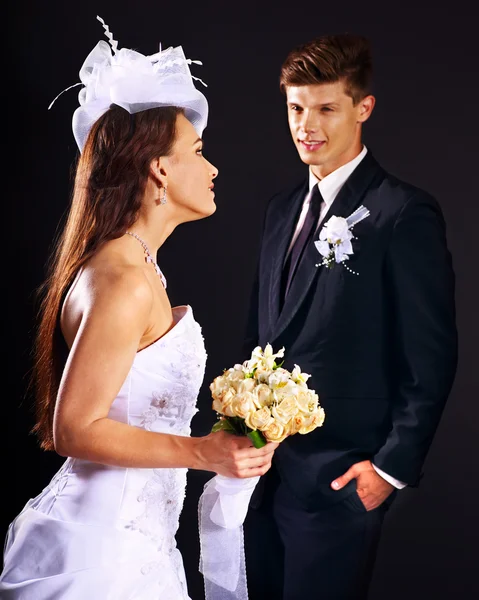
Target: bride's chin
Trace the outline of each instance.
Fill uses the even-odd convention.
[[[214,202],[209,206],[208,205],[207,210],[203,211],[202,215],[203,215],[204,218],[210,216],[216,212],[217,208],[216,204]]]
[[[200,220],[208,217],[212,215],[216,212],[217,206],[216,208],[216,204],[212,203],[212,204],[206,207],[201,207],[201,211],[200,209],[196,209],[188,220],[191,221]]]

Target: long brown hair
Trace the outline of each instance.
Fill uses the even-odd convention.
[[[77,272],[99,249],[107,241],[120,237],[136,221],[148,178],[150,164],[153,159],[171,154],[176,135],[176,118],[182,109],[174,107],[163,107],[150,109],[131,115],[119,106],[114,105],[93,125],[77,164],[72,198],[65,226],[50,258],[47,278],[39,291],[43,297],[41,304],[34,354],[32,382],[35,394],[36,422],[32,431],[37,434],[42,448],[46,450],[54,450],[53,431],[53,420],[56,398],[65,361],[65,344],[59,326],[59,317],[64,297]]]
[[[326,35],[298,47],[290,52],[282,65],[280,77],[280,89],[284,93],[287,86],[297,86],[344,81],[346,93],[351,96],[355,105],[371,92],[372,66],[372,60],[370,43],[367,38],[359,35],[344,33],[346,34]]]

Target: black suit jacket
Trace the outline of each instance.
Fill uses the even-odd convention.
[[[283,481],[298,498],[310,506],[335,501],[351,491],[350,487],[340,494],[330,489],[330,482],[355,463],[367,459],[390,475],[410,485],[416,486],[422,474],[422,467],[454,379],[457,360],[457,334],[455,322],[454,279],[451,257],[447,247],[444,220],[438,203],[427,193],[388,174],[369,152],[345,183],[325,217],[323,223],[332,215],[347,217],[362,204],[370,210],[370,216],[355,226],[354,253],[346,264],[359,275],[353,274],[337,263],[332,269],[314,266],[322,259],[312,242],[306,250],[284,305],[280,311],[280,285],[283,263],[308,187],[307,181],[274,196],[267,206],[256,281],[253,289],[244,354],[246,360],[256,345],[272,344],[274,350],[285,347],[285,368],[292,369],[295,363],[312,376],[307,385],[317,391],[326,414],[324,425],[307,435],[296,434],[282,442],[275,453],[274,462]]]

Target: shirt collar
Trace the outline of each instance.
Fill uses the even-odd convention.
[[[360,163],[367,153],[367,149],[364,145],[362,151],[354,159],[340,167],[322,179],[320,181],[309,169],[309,193],[315,185],[318,184],[319,190],[324,201],[328,208],[332,204],[340,190],[348,178]]]

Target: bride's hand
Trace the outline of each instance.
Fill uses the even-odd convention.
[[[212,471],[224,476],[238,478],[246,478],[264,475],[269,470],[274,452],[278,446],[278,443],[270,442],[260,449],[255,448],[247,436],[238,436],[223,431],[219,431],[198,439],[197,453],[198,469]]]

